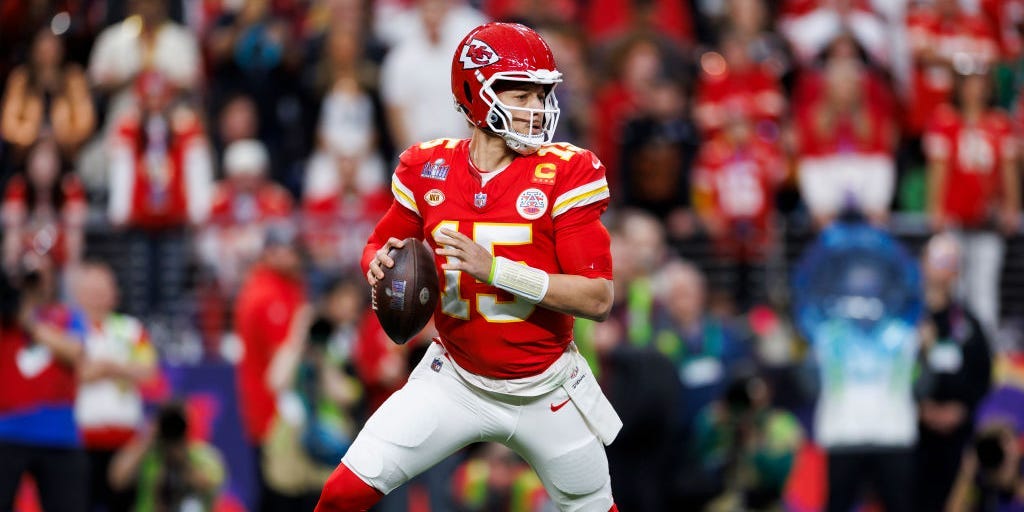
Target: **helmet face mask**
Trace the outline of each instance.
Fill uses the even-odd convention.
[[[509,147],[520,154],[532,154],[543,144],[552,140],[559,116],[559,107],[553,92],[554,88],[562,79],[554,64],[554,59],[549,47],[537,33],[521,24],[490,23],[473,30],[464,39],[456,51],[452,66],[452,89],[458,110],[462,111],[473,125],[503,138]],[[499,82],[518,82],[543,85],[545,90],[543,108],[510,106],[501,100],[494,86]],[[526,123],[528,133],[521,133],[514,128],[516,120]],[[534,129],[534,121],[540,117],[540,131]]]

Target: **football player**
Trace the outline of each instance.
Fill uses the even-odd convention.
[[[549,47],[535,31],[518,24],[492,23],[475,28],[460,42],[452,62],[452,89],[457,107],[474,127],[470,140],[438,139],[410,147],[401,156],[391,184],[395,202],[376,227],[364,251],[363,266],[371,286],[384,277],[383,269],[394,265],[387,252],[408,237],[424,238],[433,249],[443,291],[434,319],[439,333],[403,388],[395,393],[373,414],[325,486],[317,511],[364,511],[384,495],[466,445],[482,441],[500,442],[518,453],[536,470],[551,498],[561,510],[603,512],[615,510],[604,446],[613,441],[622,425],[572,341],[573,316],[603,321],[609,313],[613,295],[609,234],[599,220],[610,199],[603,164],[590,152],[568,144],[551,144],[559,112],[553,89],[562,80]]]

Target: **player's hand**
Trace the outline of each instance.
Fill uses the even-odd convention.
[[[488,282],[490,274],[493,256],[482,246],[463,234],[449,229],[440,229],[440,236],[436,240],[442,246],[435,250],[437,254],[451,258],[448,262],[442,265],[442,269],[467,272],[481,282]]]
[[[394,260],[387,255],[392,247],[400,248],[404,247],[404,241],[391,236],[381,248],[376,251],[376,254],[369,264],[369,269],[367,272],[367,280],[371,287],[384,277],[384,273],[383,268],[392,268],[394,264]]]

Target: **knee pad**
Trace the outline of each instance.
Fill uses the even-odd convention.
[[[326,482],[319,501],[314,512],[365,512],[380,500],[383,494],[363,481],[343,464],[339,464]]]

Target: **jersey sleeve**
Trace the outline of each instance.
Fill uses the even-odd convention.
[[[418,208],[416,191],[418,183],[421,178],[417,173],[430,157],[429,151],[422,148],[423,145],[415,145],[406,149],[399,157],[399,164],[392,177],[391,190],[396,202],[419,217],[420,213]]]
[[[601,214],[607,209],[610,199],[609,187],[605,175],[605,168],[596,155],[588,151],[581,151],[575,158],[566,177],[559,179],[554,190],[556,195],[552,209],[556,255],[562,272],[586,277],[612,279],[612,263],[610,253],[610,236],[600,220]]]
[[[551,213],[556,229],[563,223],[571,223],[580,216],[591,218],[597,218],[607,209],[610,199],[610,193],[605,173],[605,168],[596,155],[589,151],[583,150],[572,161],[566,177],[559,176],[554,190],[555,196]]]

